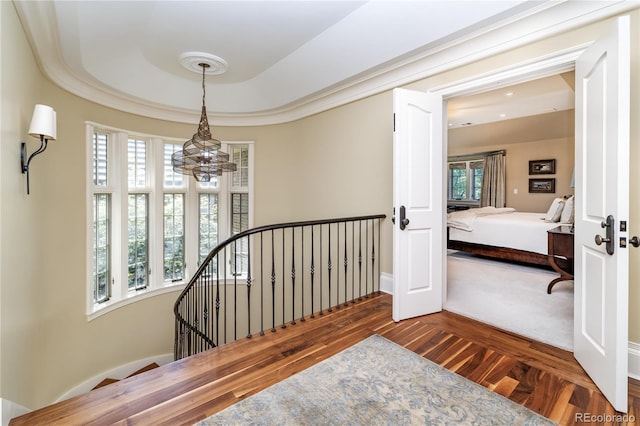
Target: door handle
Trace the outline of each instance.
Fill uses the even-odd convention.
[[[629,241],[629,243],[635,247],[639,247],[640,245],[640,239],[637,237],[639,236],[633,236]]]
[[[406,218],[406,210],[405,206],[400,206],[400,220],[399,227],[400,225],[400,230],[404,230],[406,227],[410,222],[408,218]]]
[[[605,237],[598,235],[595,236],[595,243],[600,246],[603,242],[606,243],[606,251],[609,255],[613,255],[615,250],[614,239],[615,241],[615,226],[614,228],[615,221],[613,216],[609,215],[605,221],[601,222],[601,227],[606,229],[605,233]]]

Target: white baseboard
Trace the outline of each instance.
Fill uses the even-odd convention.
[[[385,293],[392,294],[393,294],[393,277],[391,274],[382,272],[380,276],[380,291]]]
[[[173,361],[175,356],[172,354],[164,354],[139,360],[123,365],[119,366],[108,371],[103,372],[77,385],[60,396],[55,402],[59,402],[75,396],[89,392],[99,383],[106,378],[122,379],[128,376],[132,373],[154,362],[159,365],[163,365]]]
[[[629,344],[628,357],[629,377],[640,380],[640,343],[632,342],[630,340]]]
[[[6,426],[9,424],[10,420],[21,415],[26,414],[31,411],[31,410],[24,407],[7,399],[2,398],[0,401],[0,415],[2,426]]]

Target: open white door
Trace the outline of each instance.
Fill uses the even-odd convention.
[[[397,321],[442,310],[445,272],[444,206],[443,187],[443,166],[444,162],[443,145],[442,96],[400,89],[393,89],[394,114],[393,161],[393,198],[394,212],[393,253],[393,320]]]
[[[598,40],[581,55],[576,64],[576,172],[574,337],[574,355],[617,411],[627,412],[628,330],[628,251],[626,245],[629,211],[629,75],[629,18],[623,17],[618,19],[608,34]]]

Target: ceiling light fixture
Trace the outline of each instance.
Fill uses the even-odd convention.
[[[210,66],[207,62],[202,62],[198,64],[202,69],[202,88],[203,92],[201,116],[197,132],[183,145],[183,149],[172,154],[172,164],[174,172],[189,175],[193,175],[197,182],[209,182],[213,176],[221,176],[223,172],[236,171],[237,167],[235,163],[229,162],[229,154],[220,151],[221,145],[220,141],[212,137],[206,113],[205,93],[205,72]]]

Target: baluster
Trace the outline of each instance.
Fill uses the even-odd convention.
[[[275,266],[275,250],[274,239],[275,239],[274,232],[272,229],[271,234],[272,251],[271,249],[272,265],[271,281],[272,289],[272,326],[271,331],[274,332],[276,331],[275,326],[275,299],[276,295],[275,288],[276,277]]]
[[[261,298],[260,307],[260,335],[264,337],[264,282],[263,253],[264,245],[263,238],[264,232],[260,232],[260,294]]]
[[[192,291],[190,290],[187,295],[187,299],[186,308],[185,318],[190,318],[192,308],[191,303],[191,295]],[[187,352],[190,356],[192,354],[191,335],[191,331],[189,328],[189,331],[187,335]]]
[[[340,252],[340,232],[339,223],[336,223],[336,262],[337,260],[336,269],[336,309],[341,309],[341,304],[339,299],[340,297],[340,268],[339,263],[340,255],[339,250]]]
[[[227,332],[228,328],[227,325],[228,311],[227,286],[227,265],[228,261],[227,256],[227,248],[225,247],[224,251],[223,274],[223,303],[224,307],[223,312],[223,335],[224,343],[227,344]]]
[[[219,335],[220,313],[220,280],[219,275],[220,271],[219,252],[216,256],[216,327],[215,325],[216,331],[216,344],[218,345],[220,344]]]
[[[328,282],[328,312],[332,312],[331,301],[331,273],[332,269],[331,254],[331,225],[329,222],[328,227]]]
[[[347,223],[345,220],[344,225],[344,307],[348,306],[348,293],[347,289],[348,285],[348,278],[347,274],[348,268],[347,243]]]
[[[365,298],[369,298],[368,284],[369,286],[368,275],[368,270],[369,272],[368,265],[366,259],[365,260]],[[369,224],[368,220],[366,221],[365,222],[365,228],[366,232],[365,237],[366,237],[365,248],[365,259],[366,257],[366,253],[368,249],[369,245]]]
[[[340,269],[339,264],[340,252],[339,254],[340,246],[340,232],[339,223],[336,223],[336,259],[337,263],[336,272],[336,309],[340,309],[341,305],[339,300],[340,296]]]
[[[304,275],[305,277],[304,270],[304,234],[305,228],[303,225],[301,236],[301,271],[302,269],[301,278],[301,314],[300,321],[305,323],[306,319],[305,317],[304,300],[305,295],[304,290]]]
[[[282,280],[282,323],[281,328],[286,329],[285,310],[286,305],[285,296],[285,279],[286,275],[285,270],[285,230],[286,229],[282,228],[282,276],[281,274]]]
[[[355,304],[355,221],[351,221],[352,227],[352,244],[351,242],[352,250],[352,254],[353,264],[351,269],[352,273],[352,304]]]
[[[323,279],[322,268],[323,262],[322,260],[323,246],[322,242],[323,238],[322,225],[320,225],[320,242],[319,251],[320,279],[320,288],[319,286],[320,292],[319,296],[320,298],[320,309],[319,313],[320,315],[324,315],[323,308]]]
[[[203,274],[205,282],[204,295],[204,301],[203,320],[204,324],[203,325],[203,332],[206,336],[210,336],[209,330],[210,328],[210,323],[209,319],[210,315],[210,308],[209,287],[210,283],[209,282],[209,277],[207,273]]]
[[[379,257],[381,257],[381,221],[382,220],[378,219],[378,249]],[[381,268],[381,261],[377,261],[378,269],[378,275],[377,273],[378,281],[378,288],[377,292],[380,293],[380,288]]]
[[[199,289],[200,280],[198,278],[197,283],[197,284],[194,290],[194,304],[192,312],[193,318],[192,320],[193,322],[194,327],[196,331],[199,330],[198,306],[199,298],[198,300],[198,295],[197,293]],[[199,349],[198,343],[199,341],[198,337],[196,333],[194,333],[195,343],[195,350]]]
[[[295,228],[292,228],[291,232],[292,238],[292,246],[291,250],[292,256],[291,272],[292,294],[292,317],[291,324],[294,325],[296,324],[295,319],[295,280],[296,276],[295,271]],[[283,232],[284,234],[284,229]]]
[[[375,284],[376,280],[375,273],[375,262],[376,258],[375,253],[375,224],[373,220],[372,222],[372,253],[371,257],[372,267],[372,288],[371,293],[372,295],[375,291]]]
[[[359,221],[359,252],[358,256],[359,272],[359,300],[362,300],[362,223],[363,222]]]
[[[237,293],[237,275],[238,277],[237,256],[238,252],[237,247],[237,240],[233,240],[233,269],[232,273],[233,277],[234,298],[233,317],[234,337],[234,341],[237,340],[237,298],[238,300]]]
[[[310,272],[311,284],[310,282],[311,290],[311,318],[315,318],[315,310],[314,312],[315,307],[314,302],[314,276],[315,272],[314,257],[314,227],[312,224],[311,229],[311,255]]]
[[[209,330],[209,301],[208,286],[209,286],[207,273],[203,275],[205,283],[203,290],[203,298],[204,302],[203,311],[203,322],[202,333],[209,337],[208,328]],[[205,340],[205,346],[209,346],[208,345]]]
[[[247,246],[247,312],[248,318],[247,333],[247,337],[250,338],[252,337],[251,330],[251,288],[252,284],[251,269],[251,250],[250,237],[248,236],[244,238],[246,238]]]

